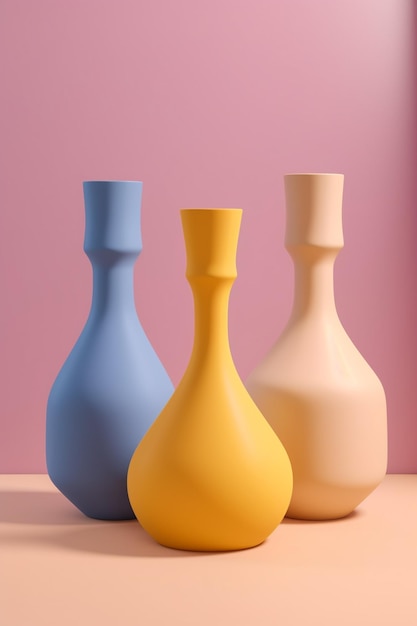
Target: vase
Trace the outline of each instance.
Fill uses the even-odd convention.
[[[293,308],[288,323],[278,340],[246,381],[246,387],[287,450],[293,467],[294,489],[287,516],[307,520],[335,519],[348,515],[375,489],[385,475],[387,459],[387,434],[385,394],[381,382],[354,345],[341,324],[335,305],[334,290],[334,264],[338,253],[343,246],[342,216],[343,174],[295,174],[285,176],[286,208],[286,247],[293,260],[295,281]]]
[[[187,263],[186,275],[193,293],[195,321],[193,349],[188,367],[174,394],[140,443],[132,457],[128,472],[128,494],[134,511],[143,528],[160,544],[173,548],[200,551],[235,550],[259,545],[275,529],[285,514],[291,497],[292,475],[289,459],[282,445],[248,394],[236,370],[230,350],[228,334],[228,307],[230,291],[236,276],[236,254],[242,211],[238,209],[182,209],[181,215],[186,247]]]
[[[140,219],[142,182],[92,181],[84,183],[85,214],[86,218],[84,249],[91,262],[93,271],[93,292],[91,309],[85,327],[55,380],[48,399],[46,425],[46,457],[49,476],[58,489],[88,517],[106,520],[130,519],[134,517],[127,494],[126,480],[129,461],[135,448],[173,392],[172,383],[150,343],[139,321],[135,307],[133,283],[134,264],[142,248]]]

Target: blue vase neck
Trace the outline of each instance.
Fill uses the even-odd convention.
[[[124,253],[107,250],[100,250],[88,254],[93,268],[93,293],[90,317],[122,315],[137,316],[135,305],[133,280],[135,263],[138,253]]]
[[[84,250],[88,253],[96,251],[113,251],[119,253],[127,253],[140,252],[142,248],[140,217],[142,182],[109,182],[103,181],[101,182],[84,182],[86,224],[85,229]]]
[[[134,264],[142,248],[140,217],[142,182],[116,181],[86,181],[84,188],[86,224],[85,228],[84,249],[90,260],[93,268],[93,294],[90,320],[97,315],[134,314],[137,319],[134,301],[133,278]]]

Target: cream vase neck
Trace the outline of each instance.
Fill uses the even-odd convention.
[[[329,318],[337,318],[334,294],[334,265],[337,254],[343,246],[342,213],[343,189],[343,175],[335,174],[324,175],[306,174],[292,174],[284,177],[287,209],[285,245],[294,262],[294,299],[291,320],[298,319],[306,315],[311,315]]]
[[[334,295],[334,263],[337,252],[311,249],[307,248],[303,250],[299,249],[290,251],[294,265],[294,296],[291,320],[313,315],[325,318],[338,318]]]

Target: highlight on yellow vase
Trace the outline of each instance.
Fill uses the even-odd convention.
[[[228,308],[230,291],[236,276],[236,254],[242,213],[241,209],[181,209],[181,215],[187,258],[186,276],[193,292],[195,321],[193,349],[188,367],[176,390],[135,451],[129,466],[127,484],[129,498],[134,512],[144,529],[160,544],[177,549],[204,551],[238,550],[255,546],[263,542],[282,520],[288,508],[292,492],[292,471],[288,456],[282,444],[247,392],[236,370],[230,350],[228,332]]]

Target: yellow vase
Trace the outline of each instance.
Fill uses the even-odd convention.
[[[183,209],[181,213],[187,256],[187,277],[193,292],[195,308],[195,338],[190,363],[178,387],[135,451],[129,467],[127,484],[130,503],[141,525],[160,544],[174,548],[201,551],[237,550],[258,545],[276,528],[286,513],[292,494],[292,469],[285,449],[250,397],[238,375],[230,352],[228,334],[228,306],[230,291],[236,275],[236,252],[242,211],[238,209]]]

